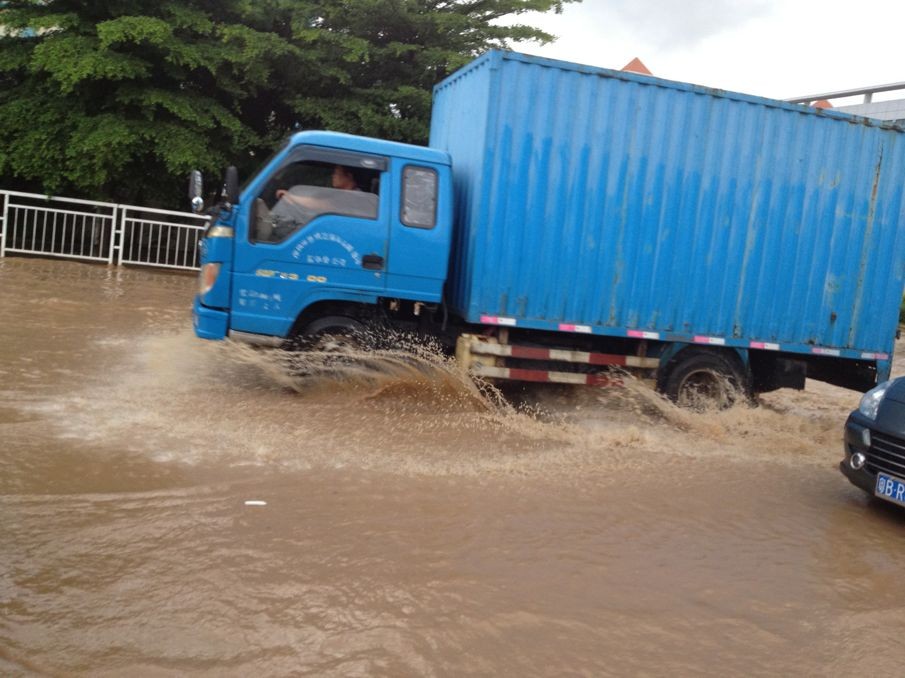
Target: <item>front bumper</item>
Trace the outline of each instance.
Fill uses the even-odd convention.
[[[872,495],[876,484],[876,473],[869,470],[868,464],[857,470],[851,466],[851,458],[856,452],[868,456],[870,445],[870,434],[869,421],[856,411],[851,414],[846,422],[844,436],[844,458],[840,463],[840,471],[856,486]]]
[[[865,469],[856,470],[851,467],[849,460],[846,459],[840,462],[839,466],[840,470],[849,480],[853,484],[869,494],[873,495],[876,484],[876,475]]]
[[[196,295],[193,304],[193,325],[196,336],[200,338],[212,340],[224,340],[227,336],[229,315],[227,312],[210,308],[205,306],[201,303],[200,298]]]
[[[839,470],[855,485],[871,495],[875,494],[878,472],[897,478],[905,479],[905,404],[900,393],[895,393],[894,399],[887,395],[880,404],[876,418],[872,420],[866,417],[857,410],[851,414],[845,424],[844,447],[844,457]],[[851,464],[852,457],[859,453],[864,455],[865,462],[861,469],[854,469]]]

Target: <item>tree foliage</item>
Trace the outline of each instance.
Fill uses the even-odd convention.
[[[230,162],[248,173],[288,131],[304,128],[330,129],[417,143],[427,140],[432,85],[488,48],[505,47],[513,40],[549,41],[552,35],[512,21],[528,11],[560,11],[569,0],[164,0],[152,3],[135,0],[14,0],[2,3],[0,21],[0,185],[54,193],[67,192],[119,201],[174,206],[182,204],[183,178],[191,167],[216,172]]]

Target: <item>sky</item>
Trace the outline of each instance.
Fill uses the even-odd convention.
[[[518,51],[618,70],[637,56],[655,76],[729,90],[780,99],[905,81],[905,0],[685,0],[585,0],[580,4],[567,5],[562,14],[526,14],[521,20],[560,37],[547,47],[529,43],[514,46]],[[874,101],[905,98],[905,91],[875,96]],[[851,100],[835,100],[833,104],[860,103],[861,97]]]

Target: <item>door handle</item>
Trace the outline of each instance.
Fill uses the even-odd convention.
[[[362,257],[362,268],[370,270],[382,270],[384,267],[384,257],[374,254],[367,254]]]

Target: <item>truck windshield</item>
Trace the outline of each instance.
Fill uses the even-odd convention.
[[[289,135],[260,163],[258,172],[250,173],[240,185],[240,196],[247,188],[258,175],[267,168],[275,157],[283,152],[286,147],[291,143],[291,135]]]

